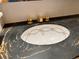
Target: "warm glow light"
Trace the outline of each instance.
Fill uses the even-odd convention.
[[[2,3],[2,0],[0,0],[0,3]]]
[[[4,3],[8,2],[8,0],[0,0],[0,3]]]

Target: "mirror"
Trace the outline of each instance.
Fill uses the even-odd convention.
[[[41,1],[39,0],[2,0],[3,3],[8,2],[16,2],[27,1]]]

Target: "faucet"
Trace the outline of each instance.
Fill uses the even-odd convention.
[[[37,18],[37,22],[43,23],[41,22],[47,21],[45,22],[49,21],[49,16],[38,16]],[[33,22],[33,21],[32,17],[29,16],[27,20],[28,25],[29,24],[32,24]]]

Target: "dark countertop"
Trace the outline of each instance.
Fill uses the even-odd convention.
[[[8,57],[8,59],[66,59],[71,59],[76,56],[79,55],[79,17],[74,17],[76,18],[68,18],[56,20],[52,20],[49,22],[46,23],[49,24],[58,24],[66,27],[70,30],[71,34],[70,35],[67,39],[62,42],[56,44],[44,46],[33,45],[25,42],[23,41],[22,40],[20,37],[23,32],[27,29],[33,26],[39,25],[39,23],[34,24],[30,25],[23,25],[11,27],[8,28],[4,36],[3,41],[8,44],[7,45],[6,52],[7,50],[6,54],[4,56],[3,54],[4,58],[5,59],[7,59],[6,56],[7,53]]]

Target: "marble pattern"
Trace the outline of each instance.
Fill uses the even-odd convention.
[[[8,59],[71,59],[76,56],[79,55],[79,18],[68,18],[70,19],[66,19],[60,20],[47,22],[49,25],[49,23],[52,24],[58,24],[62,25],[66,27],[70,30],[71,33],[69,37],[64,41],[57,44],[52,45],[54,44],[43,46],[45,45],[42,46],[38,45],[34,45],[24,42],[20,37],[23,32],[27,29],[33,26],[37,25],[39,24],[27,25],[17,26],[8,28],[5,33],[3,40],[3,42],[7,43],[7,48],[6,49],[8,57]],[[3,56],[3,59],[7,59],[6,56]],[[0,56],[1,58],[1,54]]]

